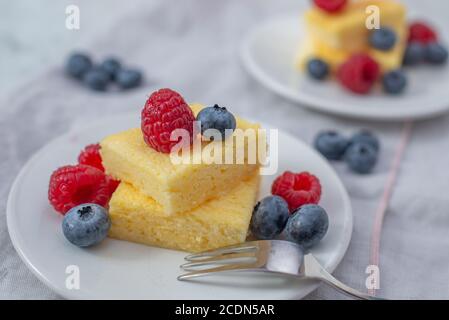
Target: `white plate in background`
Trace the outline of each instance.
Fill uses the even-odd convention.
[[[362,96],[353,94],[344,89],[334,79],[323,82],[312,80],[305,74],[295,68],[294,63],[298,48],[304,37],[303,28],[298,15],[278,17],[260,24],[246,36],[243,42],[241,54],[243,65],[253,77],[270,90],[306,107],[334,114],[358,118],[381,120],[403,120],[417,118],[427,118],[449,111],[449,66],[436,66],[425,65],[413,68],[407,68],[408,86],[403,94],[395,96],[385,94],[378,88],[371,94]],[[440,30],[449,30],[449,22],[446,28],[441,27]]]

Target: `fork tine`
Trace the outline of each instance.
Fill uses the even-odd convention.
[[[254,258],[257,258],[253,252],[241,252],[239,253],[231,253],[212,256],[208,258],[199,259],[188,262],[180,266],[183,269],[187,271],[192,270],[197,270],[197,268],[203,266],[213,264],[225,264],[237,259]]]
[[[242,264],[234,264],[217,267],[202,270],[194,271],[187,273],[181,275],[176,278],[180,281],[182,281],[189,280],[193,278],[204,276],[217,273],[229,271],[238,271],[249,270],[251,265],[246,263],[247,264],[240,263]]]
[[[201,260],[205,258],[218,255],[225,254],[235,253],[245,251],[249,251],[253,250],[257,248],[257,241],[251,241],[253,242],[248,242],[236,245],[229,246],[197,253],[186,256],[184,259],[188,261],[194,261]]]

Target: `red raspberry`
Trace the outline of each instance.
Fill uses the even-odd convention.
[[[103,206],[107,206],[113,192],[112,190],[114,186],[113,182],[100,170],[91,166],[79,164],[73,165],[63,166],[52,173],[50,180],[48,192],[48,199],[55,210],[63,214],[72,208],[83,203],[94,203]]]
[[[141,114],[141,129],[143,133],[144,139],[147,144],[159,152],[170,153],[172,147],[178,143],[178,141],[170,141],[170,134],[176,129],[183,129],[187,130],[190,136],[190,141],[193,141],[193,123],[195,119],[192,111],[180,94],[170,89],[161,89],[151,94],[146,102]]]
[[[340,11],[344,8],[347,3],[347,0],[314,0],[315,5],[325,11],[330,13],[334,13]]]
[[[78,160],[79,164],[83,164],[92,166],[101,170],[102,171],[104,171],[104,168],[102,164],[102,159],[99,151],[100,149],[100,145],[98,144],[91,144],[87,146],[81,152],[78,157]]]
[[[318,178],[307,172],[295,173],[288,171],[286,171],[273,182],[272,189],[272,194],[280,196],[286,200],[289,206],[290,212],[305,204],[316,204],[319,202],[321,195],[321,185]]]
[[[109,191],[110,189],[111,194],[115,192],[121,181],[113,179],[112,177],[107,175],[106,177],[108,181]]]
[[[378,63],[369,56],[365,54],[354,54],[348,61],[341,65],[337,73],[337,77],[343,86],[355,93],[362,94],[367,94],[372,88],[379,76],[380,70]]]
[[[430,26],[423,22],[419,22],[412,23],[409,27],[409,37],[408,41],[411,42],[417,42],[425,44],[432,42],[436,42],[437,40],[437,34]]]

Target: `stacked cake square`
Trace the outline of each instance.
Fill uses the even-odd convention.
[[[297,66],[302,69],[310,58],[319,58],[327,62],[333,71],[355,53],[366,53],[377,61],[384,72],[396,69],[401,67],[408,36],[406,17],[406,6],[394,0],[353,0],[339,13],[329,13],[315,6],[307,10],[302,18],[305,24],[305,41],[301,44],[297,60]],[[382,27],[390,27],[397,36],[398,40],[393,48],[388,51],[377,50],[369,45],[370,22],[374,23],[377,18]]]
[[[101,143],[101,154],[106,173],[122,182],[112,196],[109,209],[112,225],[109,236],[115,238],[155,246],[192,252],[196,252],[243,242],[246,237],[259,186],[259,162],[248,161],[248,152],[243,152],[243,163],[211,163],[202,161],[198,163],[174,163],[169,154],[158,152],[145,143],[141,128],[134,128],[105,138]],[[247,148],[248,144],[256,142],[258,135],[247,135],[243,145],[235,143],[230,146],[235,155],[240,153],[239,148]],[[236,117],[238,130],[254,129],[256,133],[260,126]],[[206,146],[213,148],[215,144],[226,144],[222,141],[203,141],[200,149],[191,152],[202,152]],[[192,110],[195,115],[202,109],[202,105],[191,105]],[[234,134],[226,139],[234,139]]]

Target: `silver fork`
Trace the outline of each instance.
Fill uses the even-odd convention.
[[[313,279],[320,280],[348,295],[358,299],[371,300],[381,300],[381,299],[371,295],[360,292],[342,283],[325,270],[311,253],[305,254],[302,248],[295,243],[287,241],[277,240],[263,240],[259,241],[253,241],[190,255],[184,258],[188,261],[180,267],[189,272],[181,275],[177,279],[184,281],[199,277],[222,272],[245,271],[257,271],[284,274],[306,279]]]

